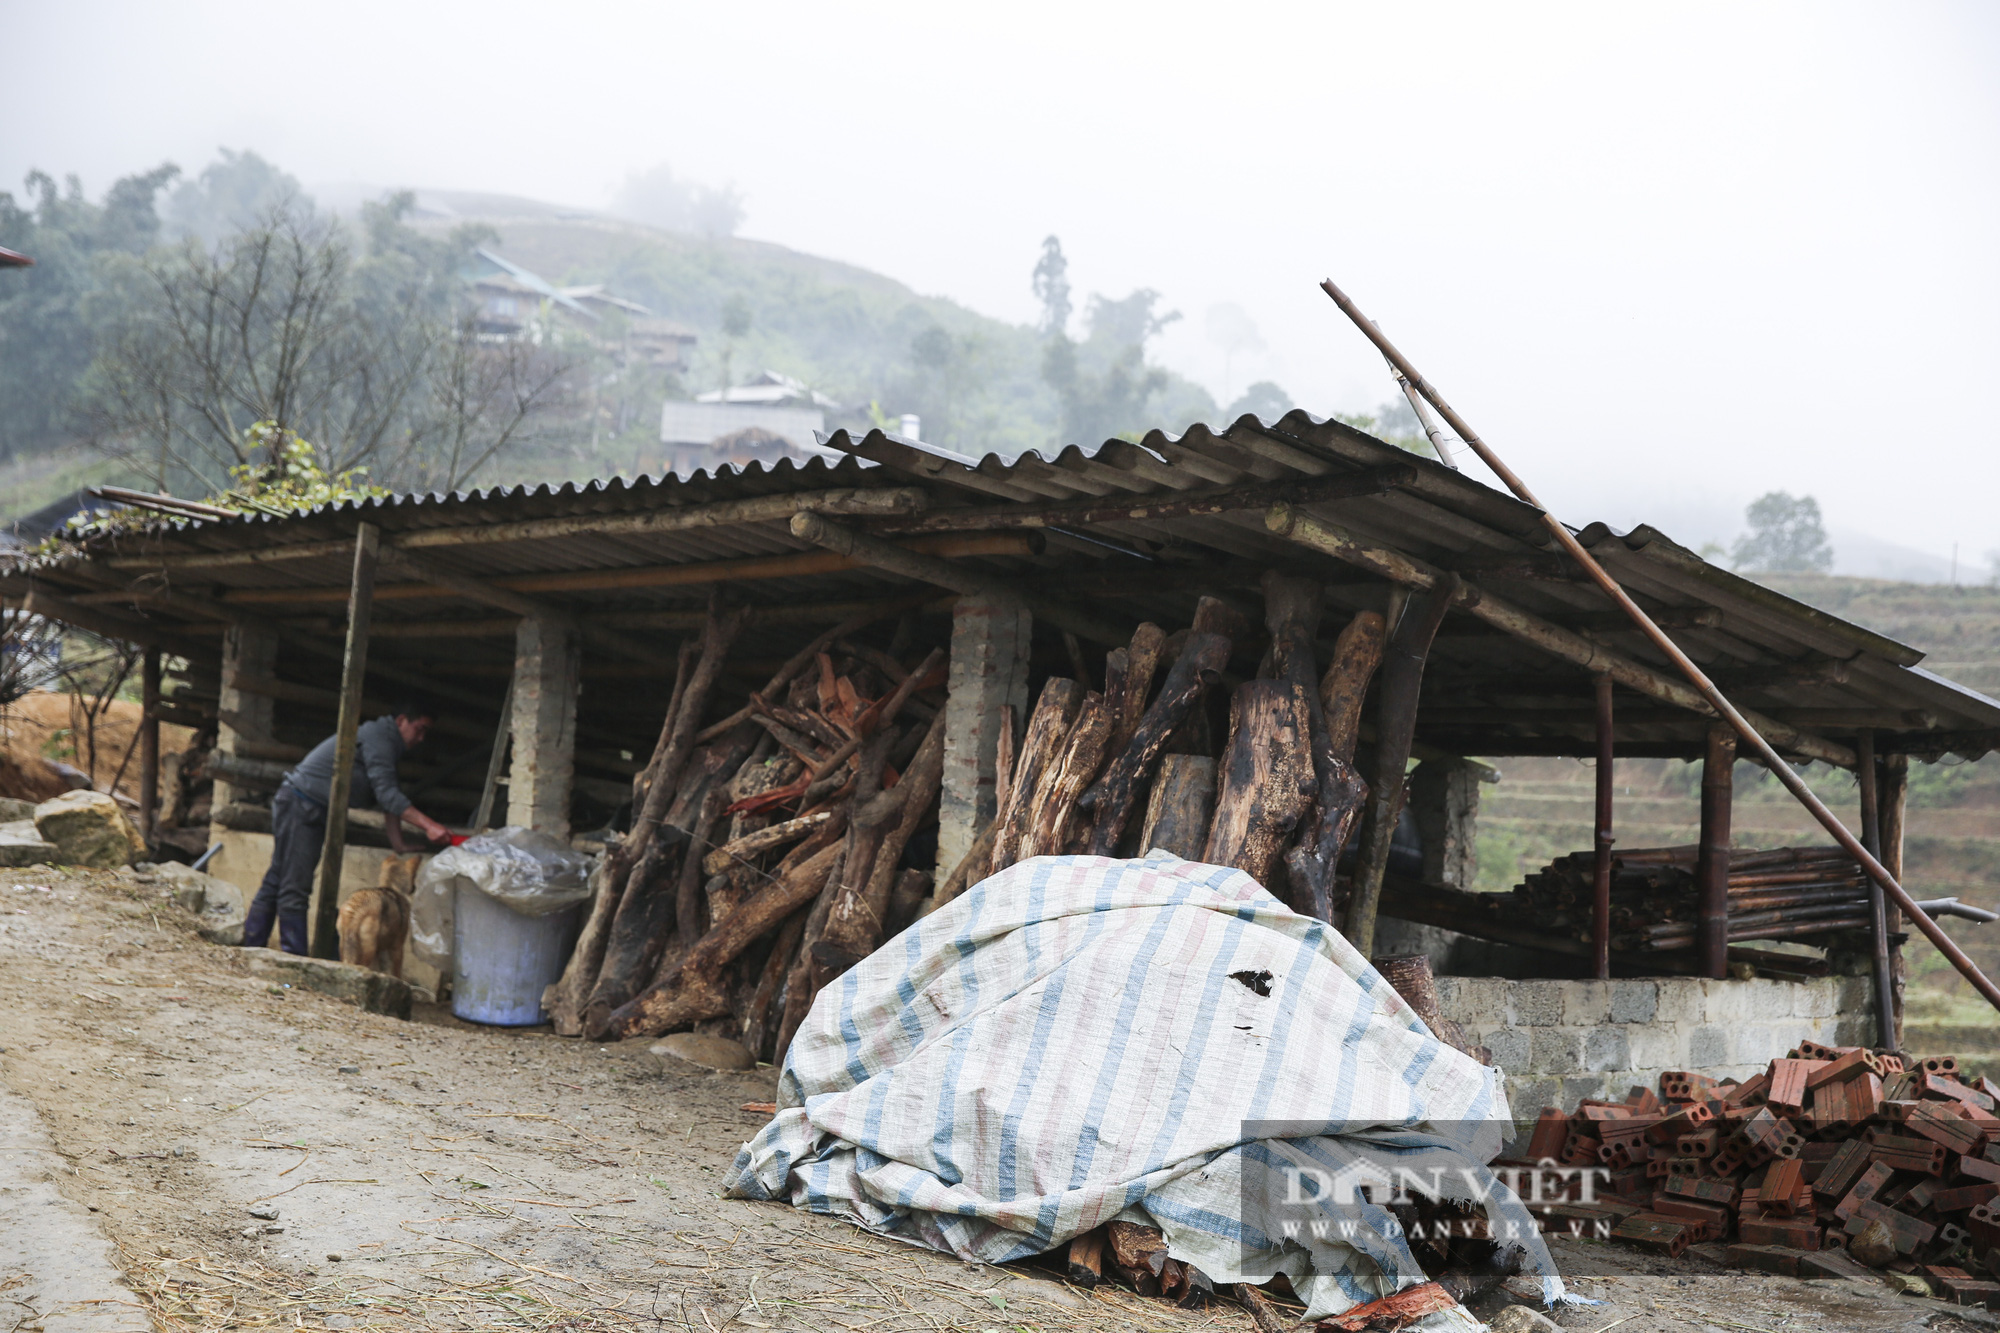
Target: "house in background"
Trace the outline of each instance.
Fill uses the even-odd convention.
[[[474,294],[479,336],[497,341],[540,341],[562,327],[622,352],[628,362],[679,373],[688,370],[698,336],[691,328],[655,315],[647,306],[610,293],[604,284],[558,288],[531,271],[486,248],[479,248],[466,276]]]
[[[818,434],[825,432],[827,413],[840,411],[840,404],[792,377],[767,369],[743,384],[702,394],[692,401],[667,401],[662,410],[661,439],[665,454],[661,471],[685,475],[726,465],[744,466],[756,460],[768,466],[787,456],[800,462],[819,456],[837,460],[841,455],[818,445]]]

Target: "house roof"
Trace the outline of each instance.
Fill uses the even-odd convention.
[[[1354,610],[1382,607],[1389,585],[1372,569],[1307,548],[1272,529],[1272,498],[1289,494],[1293,511],[1419,567],[1457,575],[1468,587],[1432,647],[1417,724],[1421,745],[1470,756],[1592,752],[1592,671],[1492,626],[1471,603],[1505,604],[1575,642],[1664,674],[1671,668],[1550,542],[1539,511],[1483,483],[1337,423],[1297,412],[1082,448],[974,458],[879,431],[823,438],[842,458],[670,476],[347,502],[284,518],[164,519],[145,530],[95,536],[79,554],[21,565],[3,582],[13,594],[40,589],[41,609],[91,628],[168,637],[206,653],[229,618],[252,617],[337,646],[357,523],[378,524],[386,546],[404,549],[455,576],[558,602],[564,613],[657,643],[662,671],[717,585],[759,613],[741,652],[782,658],[802,621],[839,619],[857,604],[910,597],[938,612],[951,596],[937,584],[802,540],[789,521],[798,509],[945,564],[953,574],[1000,580],[1110,642],[1147,619],[1171,630],[1186,624],[1204,593],[1238,606],[1246,619],[1232,671],[1254,674],[1262,649],[1260,575],[1274,566],[1315,577],[1326,589],[1325,645]],[[1793,731],[1792,752],[1838,754],[1864,728],[1885,752],[1978,754],[2000,743],[2000,703],[1922,669],[1923,652],[1715,567],[1648,526],[1621,533],[1595,523],[1577,535],[1737,702]],[[453,642],[511,635],[512,620],[444,585],[385,572],[373,612],[383,670],[418,662],[441,679],[472,668]],[[1615,731],[1621,754],[1698,755],[1711,718],[1621,689]],[[1037,661],[1067,674],[1059,632],[1038,614]],[[1179,512],[1135,516],[1131,506],[1172,502]]]

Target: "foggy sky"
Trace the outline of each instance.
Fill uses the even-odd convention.
[[[1079,295],[1153,286],[1184,316],[1157,345],[1162,360],[1223,393],[1223,356],[1206,332],[1208,307],[1233,301],[1257,321],[1267,352],[1234,363],[1231,388],[1269,376],[1314,411],[1366,409],[1394,388],[1374,355],[1314,285],[1333,275],[1567,520],[1654,521],[1678,535],[1772,487],[1817,495],[1831,523],[1982,564],[1999,542],[2000,434],[1981,403],[1999,352],[2000,12],[1984,4],[1360,5],[788,5],[88,3],[12,6],[0,101],[0,188],[16,190],[28,168],[80,172],[93,196],[118,175],[170,159],[196,171],[222,146],[253,149],[304,180],[491,190],[601,208],[628,173],[670,161],[679,175],[744,191],[747,235],[864,265],[1010,321],[1034,317],[1028,275],[1043,235],[1061,235]]]

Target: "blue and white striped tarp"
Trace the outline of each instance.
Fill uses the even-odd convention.
[[[1170,1252],[1219,1282],[1262,1281],[1285,1271],[1319,1318],[1426,1279],[1386,1209],[1353,1236],[1286,1235],[1279,1207],[1286,1166],[1337,1170],[1367,1157],[1474,1181],[1490,1222],[1524,1239],[1524,1271],[1542,1274],[1550,1301],[1562,1295],[1554,1267],[1523,1206],[1485,1171],[1512,1127],[1500,1075],[1437,1040],[1408,1005],[1336,931],[1291,911],[1243,872],[1154,853],[1140,861],[1078,856],[1032,858],[986,880],[909,928],[822,990],[784,1060],[777,1115],[738,1155],[724,1189],[736,1197],[782,1200],[974,1261],[1001,1262],[1044,1252],[1114,1217],[1151,1222],[1164,1230]],[[1294,1122],[1282,1137],[1252,1137],[1251,1122]],[[1432,1318],[1434,1328],[1478,1326],[1457,1312]]]

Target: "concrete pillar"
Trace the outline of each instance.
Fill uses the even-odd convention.
[[[575,633],[558,621],[532,617],[522,619],[517,626],[511,729],[511,762],[508,781],[507,823],[567,837],[574,772],[575,720],[580,671],[580,650]]]
[[[1013,706],[1017,736],[1026,719],[1028,662],[1032,627],[1030,611],[1011,600],[966,595],[955,602],[950,652],[936,880],[940,884],[957,866],[996,811],[996,758],[1003,706]]]
[[[1428,882],[1469,890],[1476,875],[1476,826],[1481,784],[1491,772],[1484,766],[1460,760],[1432,759],[1421,762],[1411,777],[1409,792],[1410,809],[1415,818],[1423,848],[1423,879]]]
[[[274,700],[268,696],[239,689],[233,684],[238,676],[274,678],[279,641],[275,631],[238,624],[225,631],[219,698],[217,751],[222,754],[265,759],[271,758],[270,744],[274,739]],[[214,781],[213,809],[244,799],[248,791],[218,778]]]

